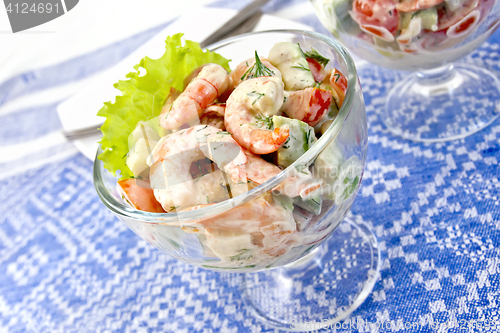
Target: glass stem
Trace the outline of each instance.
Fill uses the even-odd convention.
[[[449,64],[438,68],[427,70],[418,71],[412,88],[414,92],[426,98],[431,96],[446,95],[453,94],[454,90],[460,86],[463,82],[463,76],[455,69],[453,64]]]
[[[421,85],[427,86],[432,85],[440,85],[444,84],[448,81],[453,79],[456,74],[453,63],[436,68],[427,70],[422,70],[418,72],[417,71],[418,83]]]

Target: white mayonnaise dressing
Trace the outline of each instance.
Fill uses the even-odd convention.
[[[282,42],[280,43],[276,43],[269,53],[268,60],[281,72],[285,86],[285,89],[293,91],[300,90],[311,87],[316,83],[311,72],[307,61],[299,45],[289,42]]]

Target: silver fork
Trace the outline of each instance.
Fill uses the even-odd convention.
[[[222,27],[216,31],[200,43],[200,47],[204,48],[222,39],[252,31],[261,19],[263,13],[260,7],[270,0],[258,0],[253,2],[242,10]],[[101,125],[97,125],[70,131],[62,131],[63,135],[69,140],[75,140],[91,136],[97,135],[101,133],[99,129]]]

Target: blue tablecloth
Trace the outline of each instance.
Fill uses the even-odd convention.
[[[0,156],[0,260],[0,332],[71,332],[75,331],[162,332],[243,332],[273,331],[251,316],[244,308],[235,275],[217,273],[193,267],[170,258],[156,250],[125,227],[99,200],[92,184],[92,163],[68,142],[38,150],[18,159]],[[369,127],[368,161],[361,190],[352,208],[352,215],[372,226],[381,246],[383,258],[381,276],[372,293],[350,318],[375,323],[392,323],[392,329],[382,328],[378,331],[417,331],[403,328],[405,323],[420,323],[422,331],[438,331],[427,324],[457,321],[461,328],[440,328],[441,332],[476,331],[500,332],[500,252],[500,167],[500,120],[468,138],[441,144],[422,144],[406,141],[392,135],[380,121],[379,114],[387,91],[403,74],[373,66],[364,66],[359,73],[367,108]],[[0,106],[16,98],[47,88],[81,79],[111,65],[159,31],[162,26],[98,51],[67,62],[20,75],[0,84]],[[2,147],[25,147],[30,141],[59,131],[61,126],[53,104],[0,115],[0,141]],[[463,61],[486,66],[495,72],[500,71],[500,31]],[[264,9],[272,15],[304,0],[271,1]],[[326,34],[314,15],[310,12],[299,20]],[[230,1],[217,1],[213,7],[239,8],[242,4]],[[369,331],[368,327],[346,327],[340,331]]]

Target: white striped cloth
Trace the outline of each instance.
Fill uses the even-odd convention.
[[[80,89],[94,76],[123,59],[192,6],[239,9],[249,1],[176,1],[86,0],[62,17],[30,31],[14,35],[2,32],[9,30],[4,12],[0,12],[0,332],[272,332],[245,309],[239,288],[240,275],[217,273],[193,267],[162,254],[125,227],[99,200],[92,183],[92,163],[62,136],[56,106]],[[411,332],[404,326],[418,324],[422,331],[457,332],[462,328],[479,332],[500,332],[498,303],[500,291],[500,121],[465,139],[434,145],[409,142],[394,136],[384,126],[380,118],[385,95],[403,74],[370,65],[359,70],[368,115],[369,141],[367,164],[360,191],[351,209],[351,217],[369,224],[377,236],[382,253],[381,277],[366,300],[351,316],[351,320],[374,324],[344,330],[352,332]],[[310,4],[304,0],[272,0],[264,8],[266,13],[306,24],[320,32],[327,33],[320,25]],[[498,31],[482,46],[461,62],[486,66],[496,73],[500,72],[500,35]]]

